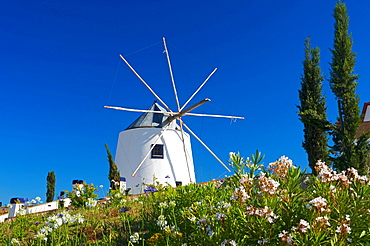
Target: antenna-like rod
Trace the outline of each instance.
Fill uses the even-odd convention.
[[[175,97],[178,110],[179,113],[180,111],[180,106],[178,97],[176,87],[172,70],[172,68],[170,60],[169,54],[166,43],[164,36],[163,39],[164,47],[167,59],[167,61],[169,69],[171,80],[174,92]]]
[[[216,71],[217,69],[216,67],[206,79],[199,87],[192,95],[182,107],[180,110],[180,112],[183,108],[187,107],[186,106],[199,91],[210,78]]]
[[[186,124],[182,122],[182,123],[185,127],[199,142],[214,156],[224,167],[228,172],[231,172],[231,170],[220,160],[206,144],[193,132],[191,130]]]
[[[151,152],[154,148],[156,144],[160,139],[168,128],[169,128],[170,124],[169,122],[163,129],[162,133],[159,135],[155,142],[154,142],[149,150],[143,159],[135,170],[132,174],[133,178],[135,176],[137,172],[143,164],[148,157]]]
[[[140,80],[150,91],[167,109],[168,111],[172,112],[171,110],[164,102],[152,89],[144,80],[135,70],[122,55],[119,55],[120,57],[132,71]]]

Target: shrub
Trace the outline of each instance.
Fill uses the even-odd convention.
[[[150,245],[154,246],[173,245],[220,245],[224,246],[247,245],[367,245],[370,240],[369,228],[370,220],[370,190],[368,177],[361,176],[352,168],[338,174],[319,160],[316,166],[317,177],[305,174],[300,168],[295,167],[290,159],[284,156],[264,167],[262,163],[263,157],[258,151],[246,160],[239,155],[231,152],[229,165],[235,169],[235,174],[225,179],[203,184],[192,184],[175,188],[164,185],[154,185],[146,189],[147,193],[137,196],[125,196],[116,192],[110,192],[111,202],[106,205],[98,204],[96,209],[86,209],[84,204],[96,196],[94,185],[86,185],[79,197],[74,192],[68,193],[76,207],[69,212],[84,219],[82,224],[70,221],[60,226],[58,230],[47,236],[47,242],[39,232],[51,220],[60,221],[58,214],[65,214],[64,210],[53,214],[21,216],[12,221],[0,224],[0,244],[43,245],[58,245],[65,244],[66,237],[69,245]]]

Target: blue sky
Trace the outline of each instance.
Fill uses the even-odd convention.
[[[188,116],[183,119],[199,137],[226,163],[230,151],[239,152],[246,157],[257,149],[266,155],[265,165],[284,155],[292,159],[294,164],[303,168],[307,168],[307,156],[301,146],[303,126],[296,115],[302,70],[304,39],[311,35],[313,45],[321,48],[321,65],[325,77],[329,78],[330,49],[333,45],[333,10],[336,0],[274,1],[270,0],[252,1],[247,0],[183,1],[154,0],[118,1],[18,1],[2,1],[0,5],[1,38],[0,55],[1,106],[0,201],[7,204],[11,197],[45,197],[47,172],[55,171],[57,180],[56,191],[71,190],[71,180],[78,179],[108,188],[108,166],[104,144],[108,143],[114,155],[118,134],[137,118],[140,114],[104,109],[104,104],[143,109],[148,108],[155,99],[117,56],[121,53],[169,106],[176,109],[161,39],[166,36],[181,104],[185,101],[214,68],[219,69],[192,102],[209,97],[212,101],[195,110],[200,113],[225,114],[244,116],[245,120],[231,121],[227,119],[202,118]],[[370,1],[359,0],[347,2],[350,18],[350,30],[353,34],[354,44],[353,50],[358,53],[355,70],[360,76],[357,92],[360,96],[360,107],[370,99],[369,43]],[[193,138],[193,152],[196,174],[199,182],[225,176],[225,169]],[[336,116],[336,103],[326,80],[323,90],[327,100],[329,118],[334,123]]]

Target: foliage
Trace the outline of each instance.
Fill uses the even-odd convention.
[[[366,173],[368,168],[366,166],[367,156],[369,153],[369,144],[363,141],[359,144],[356,144],[356,133],[359,127],[361,119],[359,106],[359,98],[356,91],[358,75],[354,73],[354,68],[356,60],[355,54],[352,50],[352,35],[348,33],[349,23],[349,19],[345,3],[338,1],[334,10],[335,25],[334,40],[334,47],[331,51],[333,56],[332,58],[330,76],[330,87],[338,102],[338,107],[339,115],[338,120],[339,122],[333,130],[333,139],[334,145],[332,149],[334,154],[334,166],[338,171],[345,170],[350,167],[355,167],[361,173]],[[361,138],[366,139],[370,137],[369,133]]]
[[[19,216],[14,220],[0,224],[0,245],[67,245],[98,245],[147,245],[151,246],[180,245],[302,245],[367,245],[370,240],[370,230],[368,226],[370,222],[370,182],[365,176],[361,176],[352,168],[338,174],[322,162],[318,162],[315,168],[318,176],[309,176],[295,166],[289,158],[284,156],[262,168],[263,155],[257,152],[249,158],[242,158],[240,154],[230,153],[230,166],[237,172],[227,179],[201,184],[191,184],[175,188],[164,185],[157,185],[141,196],[124,196],[117,193],[114,198],[116,202],[101,203],[92,208],[72,208],[51,213],[23,216]]]
[[[303,62],[303,75],[301,78],[301,89],[299,92],[300,106],[297,106],[299,110],[298,114],[304,126],[304,141],[302,145],[308,155],[308,163],[315,175],[315,164],[317,160],[321,160],[329,164],[328,136],[327,131],[330,127],[331,124],[327,121],[325,97],[322,96],[322,82],[324,79],[320,67],[320,51],[318,47],[314,48],[311,47],[310,38],[308,37],[305,43],[305,59]]]
[[[67,198],[71,198],[72,206],[77,207],[92,207],[94,203],[96,205],[93,199],[99,197],[95,193],[96,189],[93,184],[88,184],[84,182],[82,185],[75,185],[72,191],[71,192],[67,192]]]
[[[126,195],[124,196],[121,191],[120,189],[110,189],[109,194],[109,206],[116,207],[123,206],[127,201],[127,197]]]
[[[50,202],[54,200],[55,194],[55,189],[56,179],[54,171],[50,171],[52,172],[48,172],[47,179],[47,183],[46,202]]]
[[[107,153],[108,156],[107,159],[109,163],[109,173],[108,178],[110,182],[110,188],[113,190],[119,189],[120,181],[120,174],[116,165],[111,154],[108,144],[105,144],[105,146]]]

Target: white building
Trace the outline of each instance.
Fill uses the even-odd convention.
[[[126,178],[126,185],[129,190],[131,188],[131,194],[135,194],[142,193],[148,184],[153,184],[157,182],[174,186],[181,184],[185,185],[189,183],[196,183],[191,147],[190,138],[188,134],[184,131],[184,143],[183,145],[181,130],[175,119],[170,125],[157,142],[156,141],[164,129],[168,122],[169,115],[165,113],[165,109],[155,102],[147,111],[164,112],[162,113],[144,113],[128,127],[120,133],[117,146],[115,161],[121,176]],[[155,145],[148,157],[144,159],[154,143]],[[133,177],[132,175],[143,160],[144,161]]]

